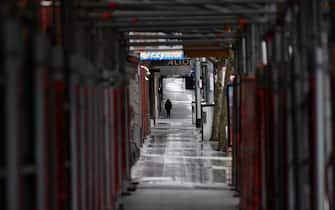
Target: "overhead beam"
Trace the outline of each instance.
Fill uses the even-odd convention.
[[[223,51],[231,49],[230,47],[226,46],[217,47],[213,46],[205,46],[201,47],[197,46],[195,47],[185,47],[181,49],[166,49],[150,48],[148,47],[140,49],[129,49],[129,51],[145,52],[150,51],[158,51],[156,52],[163,51],[174,51],[178,50],[191,51]]]
[[[147,22],[125,23],[115,22],[117,23],[99,22],[94,24],[95,27],[102,28],[136,28],[155,27],[155,28],[162,27],[187,27],[191,26],[195,27],[199,26],[216,27],[231,25],[241,25],[241,22],[238,20],[214,20],[190,21],[186,21],[182,20],[177,22],[175,21]],[[257,19],[253,20],[245,19],[244,21],[243,19],[243,24],[262,23],[266,23],[266,21],[261,19]]]
[[[205,33],[231,31],[235,31],[241,28],[240,27],[240,26],[235,25],[229,26],[225,25],[223,26],[179,26],[171,27],[173,26],[167,27],[168,26],[162,27],[145,27],[141,28],[137,27],[119,28],[116,28],[116,31],[121,32],[157,32],[172,33],[176,33],[180,32],[185,33]],[[107,27],[105,27],[105,29],[110,29]],[[228,29],[225,28],[227,27]]]
[[[184,55],[187,57],[191,57],[189,58],[195,57],[193,58],[206,57],[229,57],[230,54],[229,50],[221,50],[207,49],[204,49],[200,50],[184,50]]]
[[[184,21],[188,20],[189,21],[194,20],[192,21],[199,20],[212,20],[235,19],[239,19],[244,17],[245,16],[249,15],[251,16],[247,18],[255,20],[256,19],[273,18],[275,17],[275,13],[268,13],[265,18],[264,13],[259,13],[255,14],[255,13],[250,14],[246,13],[241,14],[237,13],[223,14],[203,15],[183,16],[148,16],[150,17],[144,16],[134,16],[118,17],[114,15],[114,13],[105,12],[103,13],[91,12],[89,13],[80,13],[79,16],[80,19],[89,20],[101,20],[115,22],[147,22],[155,20],[156,21],[179,21],[184,20]]]
[[[183,17],[210,16],[229,16],[252,15],[272,15],[276,14],[276,10],[268,9],[235,9],[237,10],[222,11],[218,11],[196,10],[172,11],[162,10],[138,11],[138,10],[134,11],[120,10],[113,11],[109,13],[111,18],[141,18],[148,17],[146,18],[161,17]],[[90,12],[88,13],[79,13],[79,17],[84,18],[89,18],[94,19],[101,18],[109,12],[98,13],[100,12]]]
[[[213,0],[181,1],[141,1],[141,2],[122,0],[112,0],[114,1],[96,2],[91,2],[87,1],[78,3],[77,6],[81,8],[85,8],[87,9],[91,8],[102,9],[114,9],[112,10],[121,9],[139,9],[144,8],[146,9],[161,6],[197,6],[207,4],[226,5],[239,4],[243,5],[254,4],[271,4],[282,3],[286,0]]]
[[[130,39],[138,40],[155,39],[177,39],[181,40],[198,39],[208,39],[227,38],[235,38],[236,36],[236,32],[227,32],[223,33],[214,33],[204,34],[191,34],[173,35],[169,34],[163,35],[125,35],[125,38]]]
[[[220,46],[224,44],[231,43],[232,43],[237,40],[235,39],[213,39],[215,40],[207,39],[202,39],[204,40],[198,39],[200,40],[194,40],[176,41],[172,41],[160,42],[156,41],[146,42],[128,42],[128,45],[131,46],[165,46],[182,45],[187,44],[194,45],[192,44],[201,45],[213,45]]]

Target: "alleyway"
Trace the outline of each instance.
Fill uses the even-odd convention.
[[[200,134],[198,130],[191,124],[190,120],[173,120],[159,120],[158,124],[146,141],[143,147],[141,157],[133,169],[132,173],[133,179],[139,182],[138,190],[131,196],[125,199],[126,209],[133,210],[138,209],[156,210],[158,209],[165,210],[184,209],[182,210],[195,209],[228,210],[237,209],[238,200],[232,196],[234,192],[230,190],[229,185],[231,178],[231,158],[226,156],[222,153],[213,151],[211,144],[201,142]]]
[[[194,91],[192,90],[186,90],[185,87],[185,80],[182,78],[165,78],[164,81],[163,87],[164,91],[163,97],[162,104],[163,109],[161,113],[161,117],[164,118],[166,117],[166,113],[164,109],[164,104],[167,99],[171,99],[173,106],[171,116],[172,119],[179,119],[192,118],[191,112],[192,110],[191,104],[194,99]]]
[[[335,0],[37,0],[0,1],[0,169],[0,210],[335,210]]]
[[[207,208],[212,210],[221,209],[231,210],[237,208],[238,199],[233,198],[233,191],[230,190],[229,184],[231,181],[231,157],[226,156],[224,153],[215,151],[212,144],[208,142],[203,143],[201,140],[200,130],[195,128],[192,124],[190,105],[192,97],[192,93],[184,89],[184,80],[171,78],[166,80],[164,85],[165,93],[165,99],[170,98],[175,105],[174,108],[174,119],[161,119],[157,121],[156,125],[142,147],[140,159],[133,168],[132,173],[133,180],[139,182],[138,190],[124,201],[126,210],[144,209],[142,210],[174,210],[203,209]]]

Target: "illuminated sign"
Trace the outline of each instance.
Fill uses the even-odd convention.
[[[141,61],[150,60],[182,60],[184,59],[184,55],[183,51],[156,51],[154,52],[140,52],[140,59]]]

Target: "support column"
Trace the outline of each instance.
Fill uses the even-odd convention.
[[[200,59],[198,58],[196,58],[195,63],[195,87],[196,105],[196,127],[199,128],[200,128],[201,124],[201,101],[200,84],[200,78],[201,68]]]
[[[125,119],[124,125],[125,127],[125,140],[124,138],[125,144],[125,152],[126,170],[126,181],[130,181],[131,179],[131,175],[130,166],[131,168],[130,159],[130,153],[129,134],[129,101],[128,97],[129,87],[127,86],[124,91],[124,103],[125,109],[124,107],[125,113],[124,111]]]
[[[241,61],[241,65],[242,69],[241,68],[241,73],[246,73],[247,71],[247,56],[246,47],[247,49],[246,43],[246,39],[244,36],[242,39],[241,49],[242,51]]]
[[[210,104],[214,104],[214,66],[212,62],[208,62],[207,75],[206,81],[207,85],[207,103]]]

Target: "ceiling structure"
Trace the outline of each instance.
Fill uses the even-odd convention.
[[[225,56],[227,50],[231,49],[241,36],[248,25],[257,24],[268,25],[275,23],[278,9],[285,0],[180,0],[114,0],[112,1],[101,1],[97,2],[87,1],[82,1],[76,6],[79,10],[79,17],[86,20],[92,27],[103,30],[112,30],[122,35],[125,41],[129,51],[136,50],[134,51],[169,49],[173,46],[183,48],[186,53],[200,55],[211,55],[212,51],[219,55],[221,51]]]

